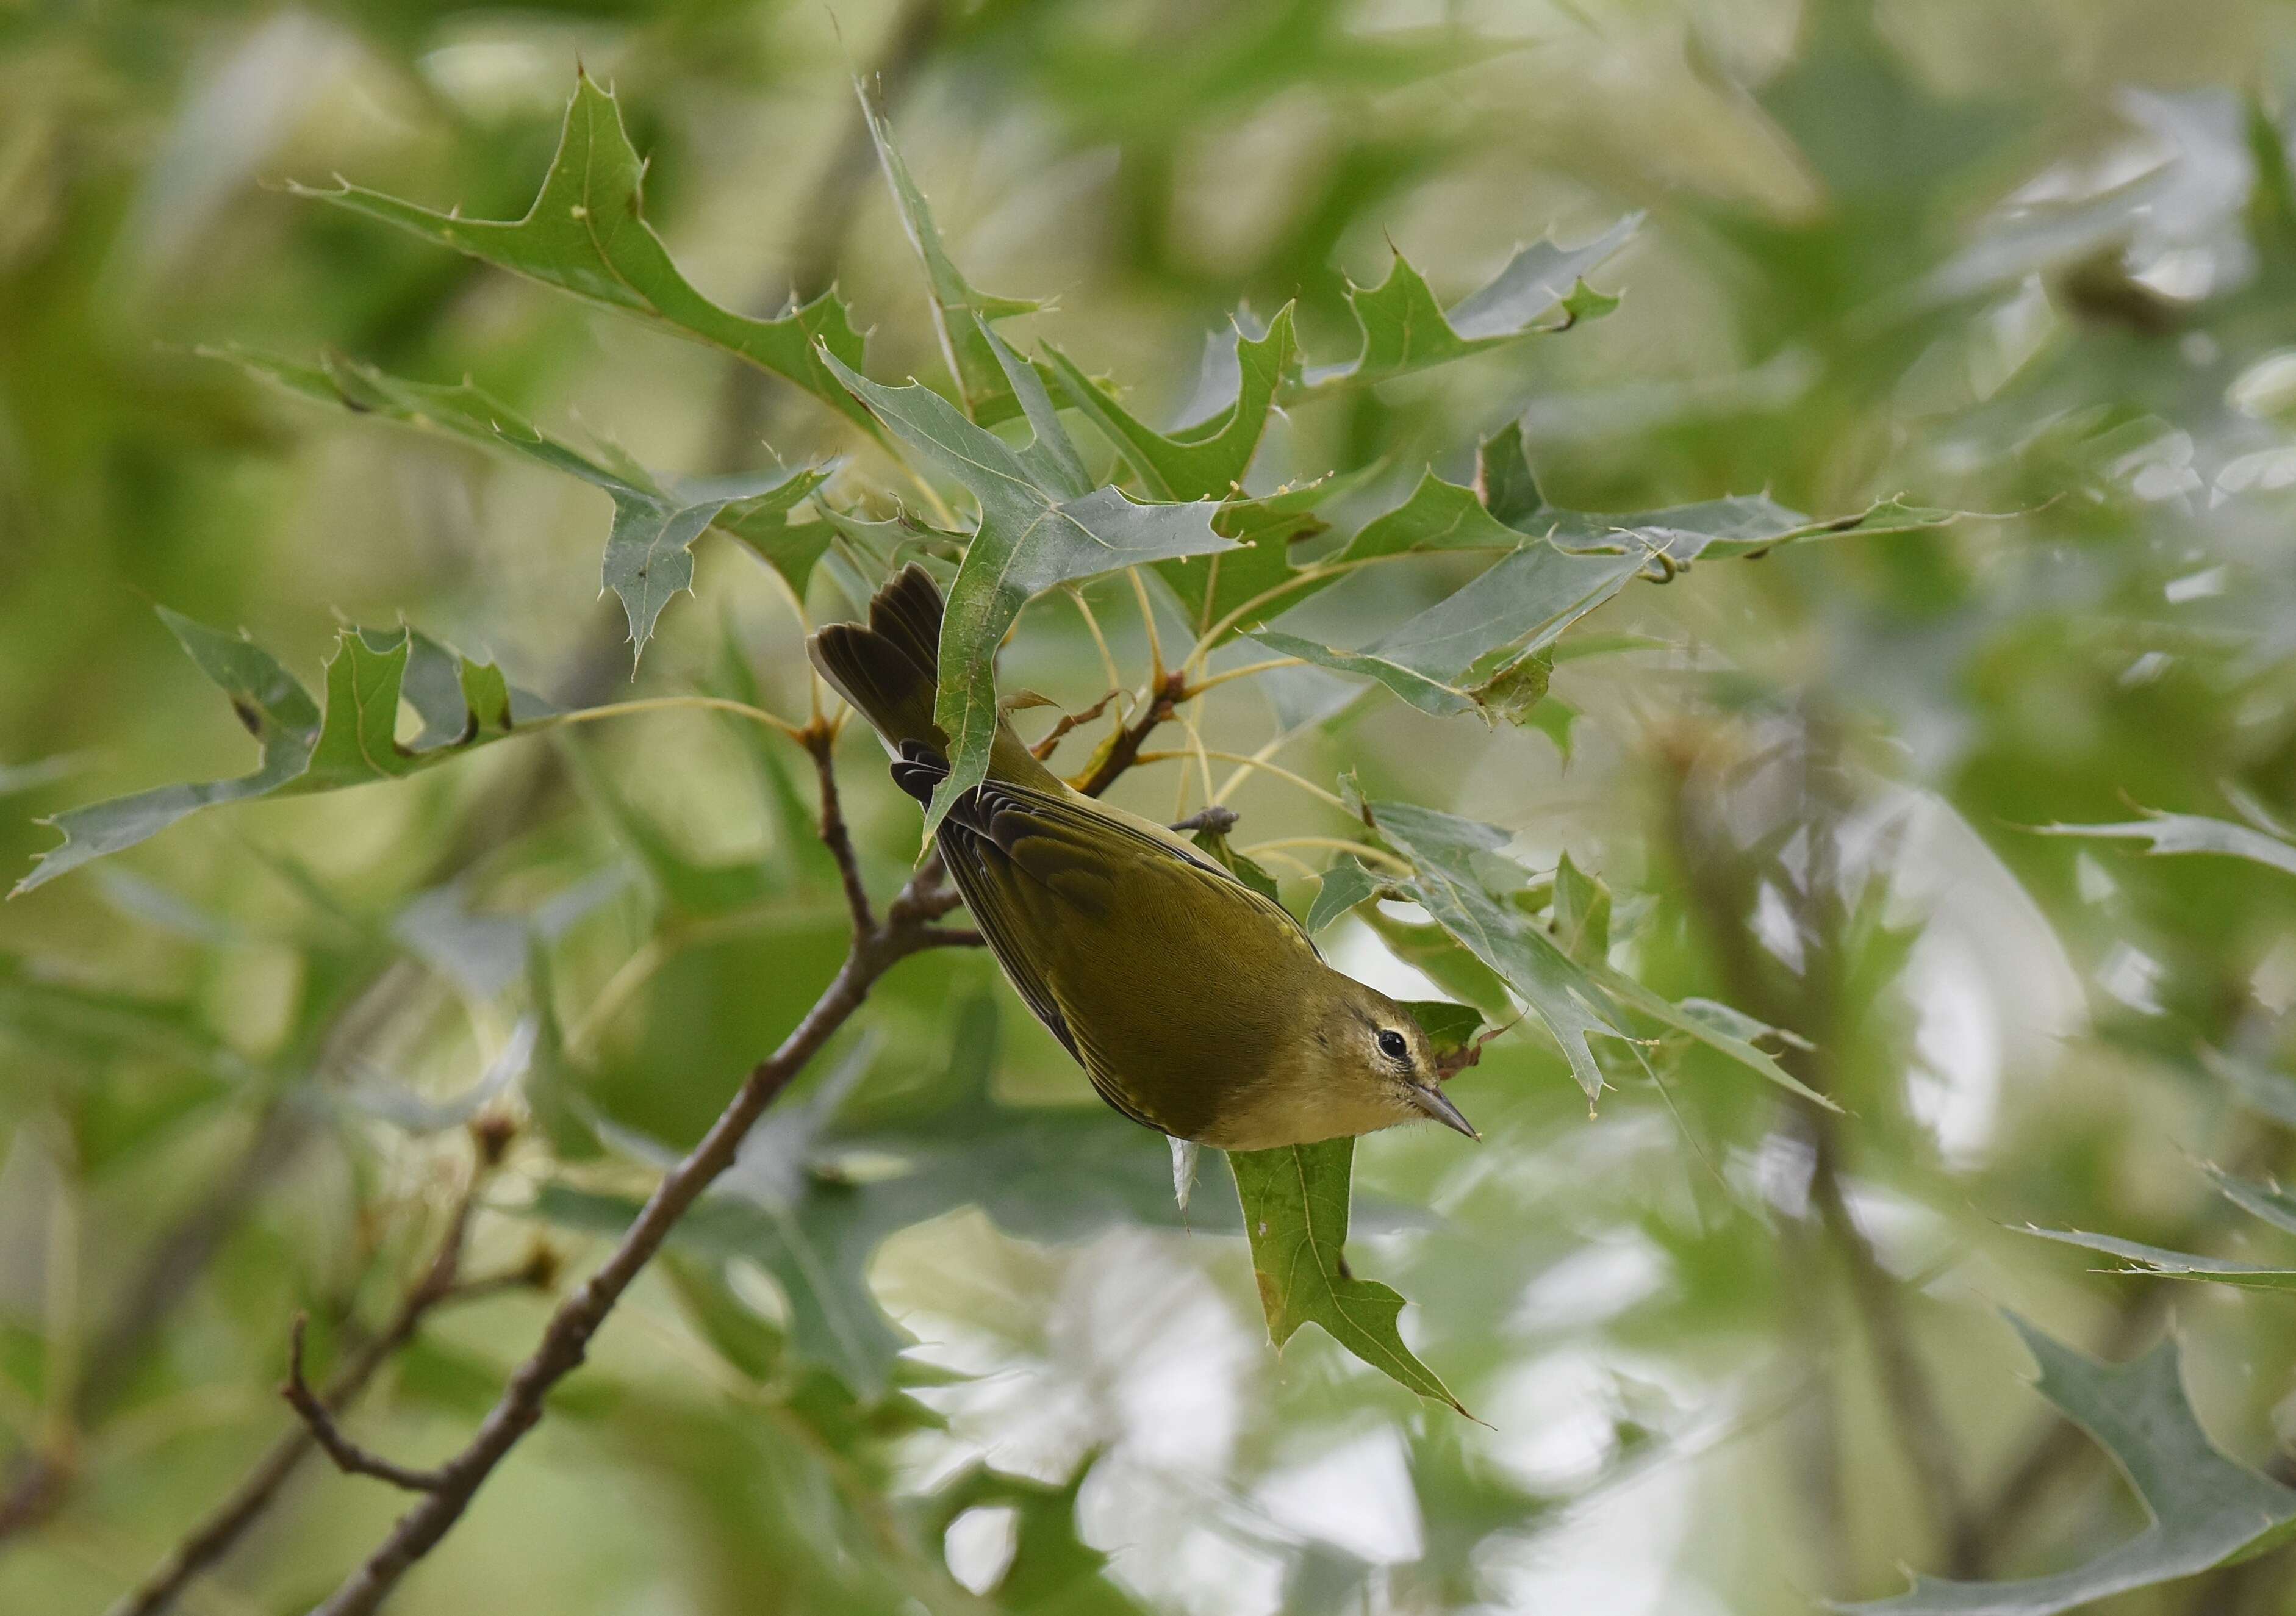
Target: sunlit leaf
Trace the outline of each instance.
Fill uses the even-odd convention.
[[[885,119],[857,85],[867,125],[904,228],[927,274],[936,330],[967,415],[985,426],[1019,413],[1021,406],[986,334],[991,322],[1036,311],[1039,302],[984,294],[971,284],[948,255],[924,195],[914,182],[890,135]]]
[[[929,836],[953,801],[983,779],[998,714],[993,659],[1004,636],[1029,600],[1054,587],[1145,562],[1234,548],[1211,527],[1211,502],[1140,505],[1111,486],[1092,489],[1042,384],[1031,370],[990,333],[988,337],[1035,434],[1029,444],[1018,449],[966,419],[950,402],[920,385],[882,387],[832,359],[838,377],[933,468],[966,487],[980,506],[980,521],[948,595],[942,630],[936,719],[951,742],[950,770],[928,807],[925,829]]]
[[[1239,487],[1262,437],[1277,391],[1296,355],[1292,305],[1286,304],[1259,339],[1235,338],[1240,381],[1235,400],[1206,420],[1166,434],[1144,426],[1055,347],[1047,347],[1048,360],[1068,401],[1095,424],[1125,458],[1150,496],[1162,500],[1226,499]]]
[[[613,93],[579,71],[556,153],[529,212],[513,222],[464,219],[456,210],[441,213],[342,181],[332,188],[295,187],[301,193],[398,226],[427,240],[569,292],[652,320],[781,375],[867,428],[868,418],[824,365],[824,352],[857,367],[862,362],[862,340],[833,290],[772,320],[755,320],[732,313],[703,297],[685,280],[643,214],[644,164],[629,141]]]
[[[1578,248],[1564,249],[1545,240],[1520,251],[1491,283],[1447,310],[1439,305],[1421,274],[1397,254],[1384,280],[1374,287],[1349,286],[1349,299],[1363,337],[1360,351],[1349,363],[1306,368],[1286,398],[1302,398],[1345,388],[1369,385],[1499,348],[1529,336],[1559,332],[1613,309],[1618,300],[1587,289],[1582,278],[1617,251],[1639,229],[1642,215],[1626,216],[1600,235]]]
[[[1398,1324],[1404,1299],[1389,1286],[1353,1276],[1342,1251],[1349,1229],[1353,1139],[1342,1137],[1315,1144],[1227,1153],[1242,1203],[1255,1273],[1273,1343],[1281,1349],[1304,1323],[1318,1324],[1352,1354],[1423,1397],[1467,1412],[1402,1341]]]
[[[2135,1489],[2151,1521],[2145,1530],[2074,1569],[2020,1581],[1968,1582],[1919,1577],[1908,1592],[1892,1598],[1833,1608],[1885,1616],[2047,1616],[2120,1593],[2185,1578],[2284,1538],[2296,1528],[2296,1493],[2224,1456],[2199,1424],[2182,1385],[2177,1338],[2172,1331],[2152,1350],[2125,1365],[2104,1365],[2085,1358],[2012,1315],[2011,1319],[2039,1366],[2038,1391],[2106,1449]]]

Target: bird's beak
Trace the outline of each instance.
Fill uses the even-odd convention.
[[[1432,1087],[1423,1087],[1414,1085],[1412,1090],[1412,1099],[1427,1116],[1473,1140],[1480,1140],[1480,1134],[1445,1094]]]

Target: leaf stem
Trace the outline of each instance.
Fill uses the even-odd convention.
[[[1241,766],[1211,797],[1209,806],[1220,806],[1236,782],[1255,770],[1285,780],[1344,812],[1347,805],[1337,794],[1290,770],[1263,758],[1218,749],[1198,747],[1188,750],[1152,750],[1140,751],[1134,760],[1140,764],[1200,758],[1214,759]]]
[[[1295,847],[1319,847],[1354,853],[1360,857],[1381,864],[1408,877],[1416,874],[1409,864],[1390,852],[1357,841],[1311,835],[1277,839],[1236,849],[1244,856],[1256,857],[1263,851]]]
[[[725,698],[697,695],[676,695],[640,699],[578,710],[540,719],[521,727],[529,732],[651,711],[687,709],[730,712],[773,728],[792,740],[804,742],[803,728],[761,708]]]
[[[1253,677],[1272,670],[1306,665],[1305,659],[1292,656],[1284,656],[1269,659],[1229,669],[1188,684],[1185,693],[1189,699],[1227,683]]]

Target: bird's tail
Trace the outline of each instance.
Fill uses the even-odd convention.
[[[824,678],[859,710],[897,753],[905,742],[914,742],[944,752],[947,742],[933,717],[943,602],[936,585],[921,567],[913,563],[877,591],[870,603],[867,623],[840,623],[823,628],[807,642],[810,659]]]

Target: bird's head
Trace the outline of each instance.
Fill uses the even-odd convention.
[[[1444,1072],[1423,1029],[1398,1004],[1372,988],[1340,975],[1337,991],[1321,1019],[1317,1040],[1329,1057],[1329,1069],[1357,1104],[1389,1112],[1387,1125],[1418,1120],[1433,1120],[1474,1140],[1480,1136],[1440,1088]]]

